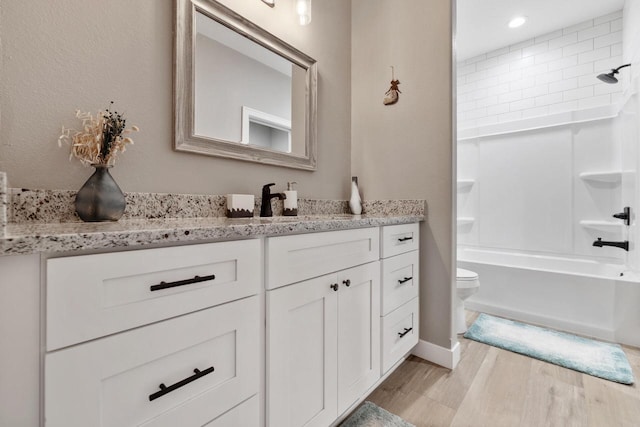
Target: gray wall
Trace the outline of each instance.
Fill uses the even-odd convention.
[[[9,185],[16,187],[54,189],[79,189],[91,173],[76,161],[68,162],[68,149],[56,146],[61,126],[74,127],[79,125],[73,114],[76,109],[95,112],[114,100],[117,111],[125,113],[128,123],[138,125],[141,131],[133,136],[135,143],[118,161],[112,173],[124,191],[224,194],[234,192],[258,194],[262,183],[277,182],[276,190],[284,190],[286,181],[298,181],[300,195],[322,198],[347,198],[350,181],[350,2],[342,0],[325,0],[314,2],[313,23],[305,27],[298,26],[293,0],[279,0],[273,10],[258,0],[225,0],[221,2],[319,61],[318,171],[309,172],[204,156],[173,151],[172,102],[173,0],[87,0],[35,0],[30,2],[4,1],[0,10],[0,37],[2,48],[0,70],[0,170],[8,172]]]
[[[358,176],[364,199],[427,199],[429,221],[421,225],[421,309],[420,338],[448,349],[455,340],[451,331],[451,291],[454,245],[452,215],[452,161],[453,157],[451,107],[451,13],[449,0],[405,0],[401,2],[388,1],[352,0],[352,173]],[[384,107],[382,100],[390,85],[392,64],[401,90],[399,103]]]

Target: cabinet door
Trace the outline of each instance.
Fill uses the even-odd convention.
[[[379,261],[342,271],[338,273],[338,282],[340,286],[338,294],[338,414],[342,413],[361,397],[380,377],[380,296]]]
[[[336,397],[337,383],[337,303],[339,291],[335,291],[330,286],[337,283],[337,274],[331,274],[267,292],[267,418],[269,427],[329,426],[337,416],[337,401]]]

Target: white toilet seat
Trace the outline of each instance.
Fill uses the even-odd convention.
[[[458,289],[471,288],[479,287],[478,273],[472,271],[460,268],[457,268],[457,272],[456,285]]]

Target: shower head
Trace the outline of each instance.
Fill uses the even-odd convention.
[[[618,79],[615,76],[615,74],[618,74],[620,69],[626,67],[630,66],[632,64],[626,64],[614,69],[612,69],[610,73],[602,74],[598,75],[597,78],[602,81],[609,84],[613,84],[618,83]]]

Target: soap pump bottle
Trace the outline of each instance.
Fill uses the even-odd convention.
[[[349,206],[352,214],[356,215],[360,215],[362,212],[362,204],[359,192],[358,185],[358,181],[357,177],[352,177],[351,190],[351,196],[349,202]]]
[[[284,200],[284,207],[283,216],[297,216],[298,212],[298,208],[297,191],[293,189],[293,185],[298,183],[294,181],[295,182],[287,182],[287,189],[284,193],[286,197]]]

